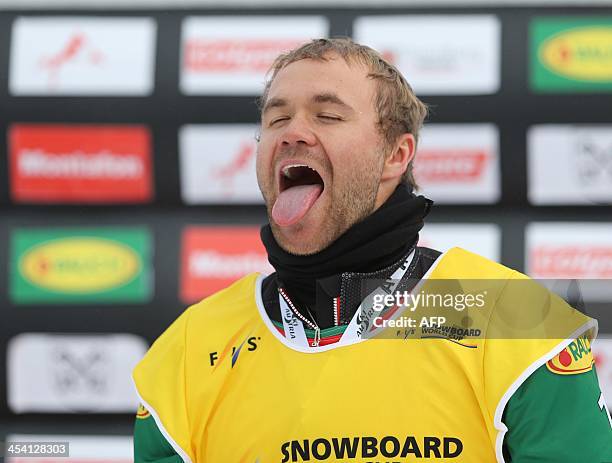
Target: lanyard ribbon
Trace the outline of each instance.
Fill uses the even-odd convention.
[[[340,344],[362,340],[364,334],[369,332],[372,326],[374,317],[380,314],[373,309],[373,300],[376,295],[384,295],[393,293],[405,275],[414,256],[414,249],[397,269],[385,282],[384,289],[382,285],[378,287],[363,299],[342,336],[338,342]],[[286,339],[297,346],[303,348],[314,347],[318,347],[319,341],[316,336],[312,346],[309,343],[305,331],[303,323],[281,295],[279,293],[279,302],[284,331]]]

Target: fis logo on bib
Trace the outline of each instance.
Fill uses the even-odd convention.
[[[356,462],[370,463],[374,461],[381,462],[407,463],[416,459],[453,459],[459,456],[463,450],[463,444],[460,439],[453,437],[441,437],[426,436],[419,438],[412,436],[399,437],[391,436],[386,436],[379,439],[371,436],[363,436],[359,437],[334,437],[329,439],[323,438],[296,440],[286,442],[281,445],[282,463],[286,463],[334,460],[350,460]]]
[[[262,338],[258,336],[248,336],[237,346],[230,344],[220,353],[216,351],[209,353],[209,360],[210,366],[216,368],[219,363],[226,358],[231,358],[231,368],[233,368],[237,362],[241,352],[245,350],[249,352],[255,351],[258,347],[258,343]]]

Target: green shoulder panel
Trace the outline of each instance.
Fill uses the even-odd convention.
[[[141,405],[138,410],[134,427],[134,463],[183,463],[182,459],[176,452],[160,431],[156,424],[154,419],[146,409]]]
[[[504,443],[504,453],[507,463],[580,463],[584,462],[597,463],[612,462],[612,422],[601,392],[594,366],[587,371],[577,374],[557,374],[545,365],[537,370],[523,383],[510,400],[504,413],[504,422],[508,428]]]

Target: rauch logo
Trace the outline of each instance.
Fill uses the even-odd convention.
[[[552,373],[563,375],[571,375],[583,373],[592,369],[594,362],[591,346],[591,341],[588,336],[584,335],[578,338],[571,343],[556,356],[547,362],[547,367]]]

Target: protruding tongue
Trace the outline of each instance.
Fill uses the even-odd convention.
[[[289,226],[299,221],[309,210],[320,195],[322,191],[322,185],[317,184],[295,186],[287,189],[280,193],[272,209],[272,216],[275,222],[281,226]]]

